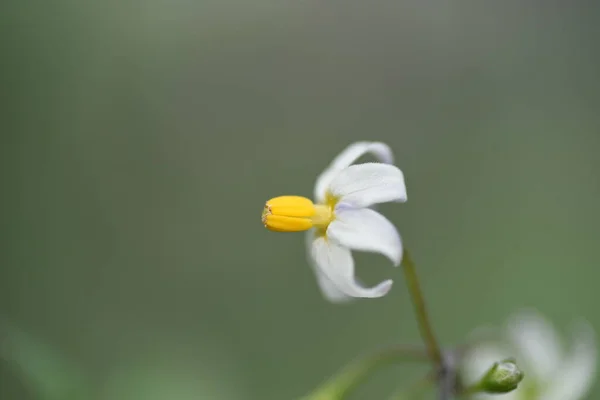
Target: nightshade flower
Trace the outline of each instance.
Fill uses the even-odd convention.
[[[532,400],[579,400],[585,398],[595,378],[597,352],[594,333],[590,325],[582,321],[573,327],[573,335],[570,352],[563,352],[560,340],[554,328],[540,315],[532,311],[522,312],[511,319],[507,325],[505,341],[483,343],[470,350],[463,361],[463,373],[467,385],[481,377],[493,362],[509,355],[515,357],[525,374],[525,377],[516,390],[501,396],[486,394],[473,395],[473,399]]]
[[[325,171],[317,178],[314,193],[315,201],[299,196],[280,196],[267,201],[262,214],[262,221],[265,227],[273,231],[284,232],[307,231],[308,258],[315,272],[320,289],[327,299],[334,302],[340,302],[354,298],[374,298],[383,296],[391,290],[392,280],[386,280],[372,287],[366,287],[355,279],[352,250],[381,253],[391,260],[396,267],[400,264],[403,250],[401,238],[393,224],[382,215],[370,207],[378,203],[391,202],[405,202],[407,198],[403,173],[392,164],[393,156],[389,146],[380,142],[358,142],[351,145],[335,158]],[[364,154],[371,154],[382,163],[368,163],[351,165]]]

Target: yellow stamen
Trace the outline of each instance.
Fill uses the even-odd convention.
[[[280,196],[267,201],[262,214],[262,221],[266,228],[273,231],[286,232],[290,232],[303,231],[315,227],[326,229],[327,225],[332,221],[333,217],[332,207],[328,205],[316,205],[309,199],[299,196]]]

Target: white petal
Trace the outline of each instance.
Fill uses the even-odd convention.
[[[329,301],[333,303],[348,303],[356,299],[355,297],[349,296],[340,290],[320,269],[316,268],[315,273],[319,287],[324,297]]]
[[[389,164],[393,163],[393,155],[391,149],[385,143],[377,142],[357,142],[352,144],[340,153],[320,175],[316,180],[314,197],[317,202],[323,203],[325,200],[327,189],[332,181],[341,171],[349,166],[362,156],[368,153],[372,154],[378,161]]]
[[[354,272],[354,262],[349,249],[339,245],[323,237],[317,237],[312,244],[310,254],[320,272],[331,281],[332,284],[343,293],[350,297],[367,298],[374,298],[381,297],[388,293],[392,285],[392,281],[388,280],[384,281],[373,287],[369,288],[364,287],[355,281]],[[323,292],[326,297],[330,297],[327,293]]]
[[[581,321],[577,325],[573,331],[573,348],[571,354],[561,362],[559,369],[555,374],[553,379],[548,384],[547,390],[542,397],[545,400],[579,400],[585,397],[593,383],[596,375],[596,367],[597,351],[594,332],[592,328],[588,323]]]
[[[553,327],[540,315],[533,311],[526,311],[517,315],[510,320],[508,328],[510,338],[516,346],[520,357],[519,361],[523,364],[522,368],[531,378],[543,383],[551,378],[553,373],[558,366],[561,356],[560,342]]]
[[[477,346],[471,349],[465,354],[462,362],[461,369],[464,375],[465,383],[468,385],[476,383],[487,371],[494,363],[507,358],[507,352],[503,350],[502,346],[491,343],[485,343]]]
[[[339,202],[346,203],[355,207],[367,207],[373,204],[395,201],[403,202],[407,200],[406,190],[403,173],[396,167],[392,165],[377,163],[368,163],[364,164],[353,165],[340,172],[331,183],[329,187],[331,194],[337,198]]]
[[[343,203],[336,207],[334,221],[329,224],[327,231],[327,237],[336,242],[350,249],[364,251],[381,253],[390,259],[395,266],[399,265],[402,258],[403,248],[401,239],[399,233],[391,222],[381,214],[371,209],[357,209],[344,207]]]
[[[316,239],[314,230],[308,230],[306,236],[307,252],[308,256],[307,258],[314,272],[320,289],[324,297],[331,302],[336,303],[348,303],[356,298],[347,295],[343,292],[321,271],[312,255],[312,248],[314,240]]]

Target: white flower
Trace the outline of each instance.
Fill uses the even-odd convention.
[[[594,331],[588,323],[581,321],[573,326],[572,341],[570,351],[565,353],[555,330],[542,316],[533,311],[519,313],[511,319],[507,325],[505,341],[483,343],[467,353],[463,363],[464,378],[467,385],[474,383],[497,361],[510,357],[515,357],[520,368],[525,373],[525,377],[516,390],[500,397],[486,394],[478,394],[473,398],[482,399],[525,400],[579,400],[584,398],[594,381],[597,355]]]
[[[391,290],[392,280],[386,280],[373,287],[366,287],[355,279],[353,258],[350,250],[356,250],[381,253],[390,259],[396,267],[400,264],[403,250],[400,235],[390,221],[369,207],[379,203],[396,201],[403,202],[407,199],[403,173],[392,164],[393,160],[392,152],[386,144],[378,142],[357,142],[346,148],[317,179],[315,186],[315,202],[300,196],[281,196],[267,201],[261,220],[268,229],[276,231],[299,231],[308,230],[307,237],[309,260],[315,272],[320,289],[326,298],[334,302],[340,302],[355,298],[374,298],[383,296]],[[369,152],[383,163],[369,163],[352,165],[356,160]]]

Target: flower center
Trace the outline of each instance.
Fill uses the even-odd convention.
[[[262,213],[262,222],[267,229],[280,232],[292,232],[308,230],[314,227],[321,231],[325,230],[334,217],[333,212],[333,204],[324,205],[320,204],[315,205],[310,199],[299,196],[280,196],[267,201]]]

